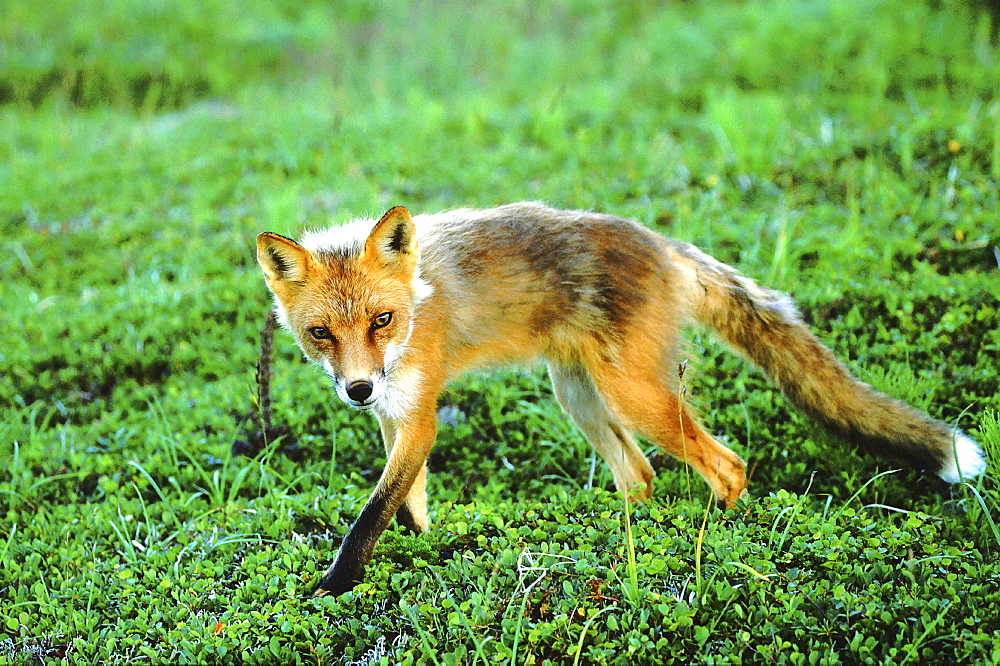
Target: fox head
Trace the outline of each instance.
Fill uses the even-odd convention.
[[[360,409],[370,409],[384,399],[392,367],[404,351],[411,332],[413,311],[418,301],[429,293],[429,286],[419,278],[419,254],[414,223],[405,207],[397,206],[384,214],[373,227],[363,221],[306,236],[301,244],[274,233],[262,233],[257,238],[257,258],[276,303],[279,321],[292,332],[305,356],[322,365],[334,381],[338,396],[350,406]]]

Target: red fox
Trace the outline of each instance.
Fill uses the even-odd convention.
[[[792,403],[834,433],[873,450],[933,471],[949,483],[983,474],[987,465],[979,446],[961,432],[859,382],[802,323],[789,297],[762,287],[684,241],[669,240],[630,220],[589,212],[557,210],[537,203],[518,203],[487,210],[460,210],[412,217],[404,207],[394,207],[377,220],[362,220],[305,236],[300,244],[271,232],[257,237],[257,258],[276,303],[279,321],[294,335],[305,356],[324,367],[344,403],[377,415],[388,461],[373,492],[315,592],[341,594],[361,580],[377,539],[394,515],[402,525],[418,533],[427,529],[426,461],[436,436],[437,399],[447,380],[466,370],[501,363],[545,360],[557,400],[610,467],[617,490],[648,499],[654,472],[632,435],[638,433],[695,468],[705,478],[720,503],[731,507],[747,487],[744,460],[710,436],[679,402],[674,380],[679,329],[691,320],[705,324],[774,379]]]

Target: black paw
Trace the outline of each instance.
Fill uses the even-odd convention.
[[[343,572],[335,571],[332,567],[323,577],[313,592],[313,597],[330,596],[338,596],[353,589],[363,578],[363,571],[353,575],[345,575]]]

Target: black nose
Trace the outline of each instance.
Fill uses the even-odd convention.
[[[373,386],[369,381],[360,380],[351,383],[346,390],[348,397],[355,402],[362,403],[370,397],[373,390]]]

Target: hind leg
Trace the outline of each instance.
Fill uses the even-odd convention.
[[[706,479],[719,502],[731,507],[746,488],[746,466],[743,460],[704,431],[691,416],[667,381],[665,371],[661,376],[649,362],[648,356],[631,359],[626,351],[620,363],[602,363],[590,371],[608,409],[618,417],[625,426],[651,440],[667,452],[692,466]]]
[[[605,460],[611,469],[617,490],[626,494],[636,490],[640,499],[648,499],[652,489],[653,469],[632,436],[610,412],[587,371],[582,366],[549,364],[549,372],[557,400],[594,448]]]

